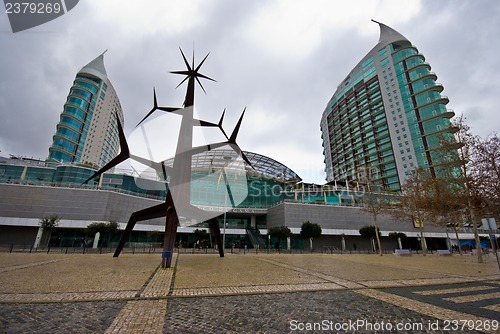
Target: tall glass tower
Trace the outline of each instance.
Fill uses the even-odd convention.
[[[354,68],[340,84],[323,113],[320,126],[322,134],[327,181],[343,181],[364,183],[368,181],[372,184],[386,189],[399,190],[413,168],[420,167],[428,168],[434,175],[439,164],[439,157],[435,151],[439,143],[439,136],[451,136],[455,129],[450,126],[450,118],[454,117],[454,112],[446,108],[449,99],[441,94],[443,86],[436,82],[437,77],[424,57],[410,41],[393,29],[381,23],[374,21],[380,25],[380,38],[378,43]]]
[[[112,85],[107,76],[103,61],[103,53],[81,69],[77,74],[69,93],[54,134],[52,144],[49,150],[48,161],[72,162],[86,164],[101,167],[119,153],[119,144],[118,129],[116,121],[116,114],[123,125],[123,114],[119,99]]]

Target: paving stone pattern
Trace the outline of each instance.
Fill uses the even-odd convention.
[[[169,300],[164,329],[164,333],[293,333],[295,328],[301,323],[321,323],[328,321],[326,329],[332,328],[335,333],[335,324],[363,321],[373,324],[389,323],[394,326],[398,323],[409,326],[417,323],[426,325],[435,318],[364,296],[349,290],[336,291],[298,292],[282,294],[271,294],[240,296],[228,296],[193,298],[173,298]],[[395,329],[384,333],[445,333],[445,331],[411,330],[396,331]],[[338,332],[361,333],[372,332],[363,325],[354,330],[340,331]],[[300,333],[311,333],[314,331],[300,331]]]
[[[53,292],[45,290],[41,293],[0,293],[0,333],[219,333],[308,333],[323,332],[358,333],[451,333],[442,326],[446,320],[468,320],[482,323],[500,320],[500,276],[485,265],[477,275],[458,275],[443,266],[441,278],[438,272],[426,273],[419,276],[414,266],[400,268],[401,275],[368,280],[369,274],[356,280],[352,279],[354,272],[361,272],[359,262],[368,259],[353,257],[353,271],[348,273],[349,265],[340,273],[328,266],[335,258],[313,255],[303,259],[280,257],[237,255],[231,259],[221,259],[206,255],[181,255],[175,256],[173,263],[179,266],[194,266],[183,273],[181,287],[176,287],[176,268],[164,269],[152,266],[142,286],[135,284],[123,284],[121,289],[102,291],[101,287],[81,292]],[[54,261],[45,259],[0,267],[11,277],[13,272],[21,275],[36,265],[42,273],[45,266],[65,272],[64,261],[60,261],[60,267],[53,267]],[[398,258],[372,259],[387,262],[386,268],[403,265]],[[493,330],[473,331],[466,328],[458,333],[500,333]],[[254,278],[266,274],[275,277],[273,281],[259,281]],[[206,260],[204,275],[192,275]],[[242,275],[235,279],[227,276],[227,272]],[[122,287],[137,285],[137,290],[127,290]],[[230,270],[235,263],[239,266],[238,272]],[[9,284],[3,281],[0,270],[0,284]],[[316,264],[308,265],[308,258]],[[266,272],[258,272],[259,268],[265,268]],[[384,271],[384,263],[378,267]],[[348,260],[348,256],[339,259]],[[185,261],[178,261],[183,256]]]
[[[416,303],[421,302],[427,305],[431,304],[441,308],[467,314],[467,318],[477,317],[500,321],[500,309],[498,306],[500,303],[500,287],[497,282],[484,281],[480,282],[459,283],[451,285],[444,285],[420,287],[409,287],[404,289],[398,288],[393,288],[382,290],[393,295],[398,295],[409,299]]]
[[[79,333],[103,333],[109,327],[116,316],[124,306],[126,302],[120,301],[113,302],[109,301],[100,301],[96,302],[61,303],[39,304],[0,304],[0,333],[37,333],[44,334],[51,333],[56,334]]]
[[[122,333],[126,332],[131,333],[161,333],[163,330],[163,319],[167,306],[167,301],[163,299],[157,300],[139,300],[129,301],[116,317],[111,325],[105,331],[106,334],[113,333]]]

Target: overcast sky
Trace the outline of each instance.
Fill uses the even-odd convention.
[[[137,123],[152,107],[154,86],[157,90],[159,105],[182,106],[186,87],[175,88],[182,78],[167,72],[184,69],[179,47],[190,57],[194,48],[197,62],[211,52],[201,71],[218,82],[203,81],[207,96],[199,88],[196,93],[196,107],[200,118],[217,122],[222,111],[226,107],[225,130],[231,132],[243,109],[247,107],[238,142],[242,149],[266,155],[286,165],[299,174],[305,181],[324,183],[324,167],[319,126],[322,113],[337,86],[364,55],[379,41],[379,27],[371,19],[387,24],[408,38],[426,57],[450,101],[448,108],[466,116],[474,134],[485,136],[500,129],[500,1],[494,0],[390,0],[346,0],[253,0],[245,1],[223,0],[146,0],[138,1],[116,0],[82,0],[73,10],[53,21],[29,30],[13,34],[4,11],[0,16],[0,155],[13,154],[45,159],[70,87],[77,72],[85,65],[107,49],[104,59],[108,75],[119,96],[124,113],[126,134],[130,134]]]

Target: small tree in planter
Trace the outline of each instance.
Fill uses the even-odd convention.
[[[304,238],[309,238],[310,244],[310,250],[312,253],[313,249],[313,239],[321,236],[322,232],[321,226],[317,224],[307,221],[302,224],[301,229],[300,236]]]
[[[41,240],[43,240],[42,244],[48,246],[50,239],[51,234],[54,229],[58,226],[60,219],[57,215],[53,215],[45,217],[44,217],[40,219],[39,224],[42,230],[42,235]]]
[[[393,239],[398,241],[398,245],[400,249],[402,249],[402,245],[401,241],[407,237],[405,233],[399,232],[392,232],[388,234],[389,238]]]
[[[207,231],[203,229],[195,229],[193,232],[194,235],[196,239],[196,247],[202,248],[204,244],[209,239],[209,235]]]
[[[98,222],[94,222],[88,225],[85,230],[86,234],[90,236],[91,237],[95,237],[96,233],[100,233],[100,239],[105,241],[105,237],[111,238],[111,236],[117,233],[119,225],[117,222],[113,221],[109,221],[108,223]],[[100,244],[102,245],[102,241]]]
[[[278,250],[280,247],[280,243],[281,239],[285,239],[291,236],[292,234],[291,230],[287,227],[285,226],[281,226],[279,227],[272,227],[268,229],[268,234],[273,237],[276,237],[278,240],[277,245],[278,243]]]
[[[362,237],[367,238],[371,240],[378,237],[379,238],[381,237],[381,233],[380,230],[373,225],[366,225],[361,228],[360,228],[359,232]],[[382,251],[379,245],[379,254],[382,255]]]

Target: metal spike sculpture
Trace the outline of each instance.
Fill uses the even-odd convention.
[[[190,218],[203,221],[208,217],[206,212],[190,204],[190,190],[192,155],[216,149],[228,145],[241,156],[246,163],[253,168],[249,160],[241,150],[236,142],[237,137],[245,111],[241,115],[231,135],[228,137],[222,126],[225,110],[224,110],[218,123],[194,119],[194,102],[195,80],[206,94],[199,78],[216,81],[198,72],[209,55],[208,53],[195,69],[193,52],[192,66],[187,60],[181,48],[181,54],[187,69],[182,71],[169,72],[186,76],[176,88],[187,81],[187,89],[184,103],[182,108],[168,107],[160,107],[157,102],[156,91],[152,91],[154,95],[153,107],[145,117],[140,121],[138,126],[157,110],[175,114],[182,116],[181,125],[173,165],[168,167],[162,162],[156,162],[131,154],[120,122],[117,116],[120,146],[120,153],[112,160],[83,183],[87,182],[129,158],[153,168],[159,173],[163,175],[164,179],[170,178],[165,202],[133,213],[130,217],[113,257],[119,256],[134,227],[137,222],[166,216],[164,246],[162,257],[162,267],[170,267],[179,219],[177,212],[181,212]],[[227,141],[192,147],[193,126],[210,127],[216,127],[220,129]],[[224,250],[217,218],[210,217],[207,221],[214,234],[220,257],[224,257]],[[230,197],[231,197],[229,186],[226,186]]]

